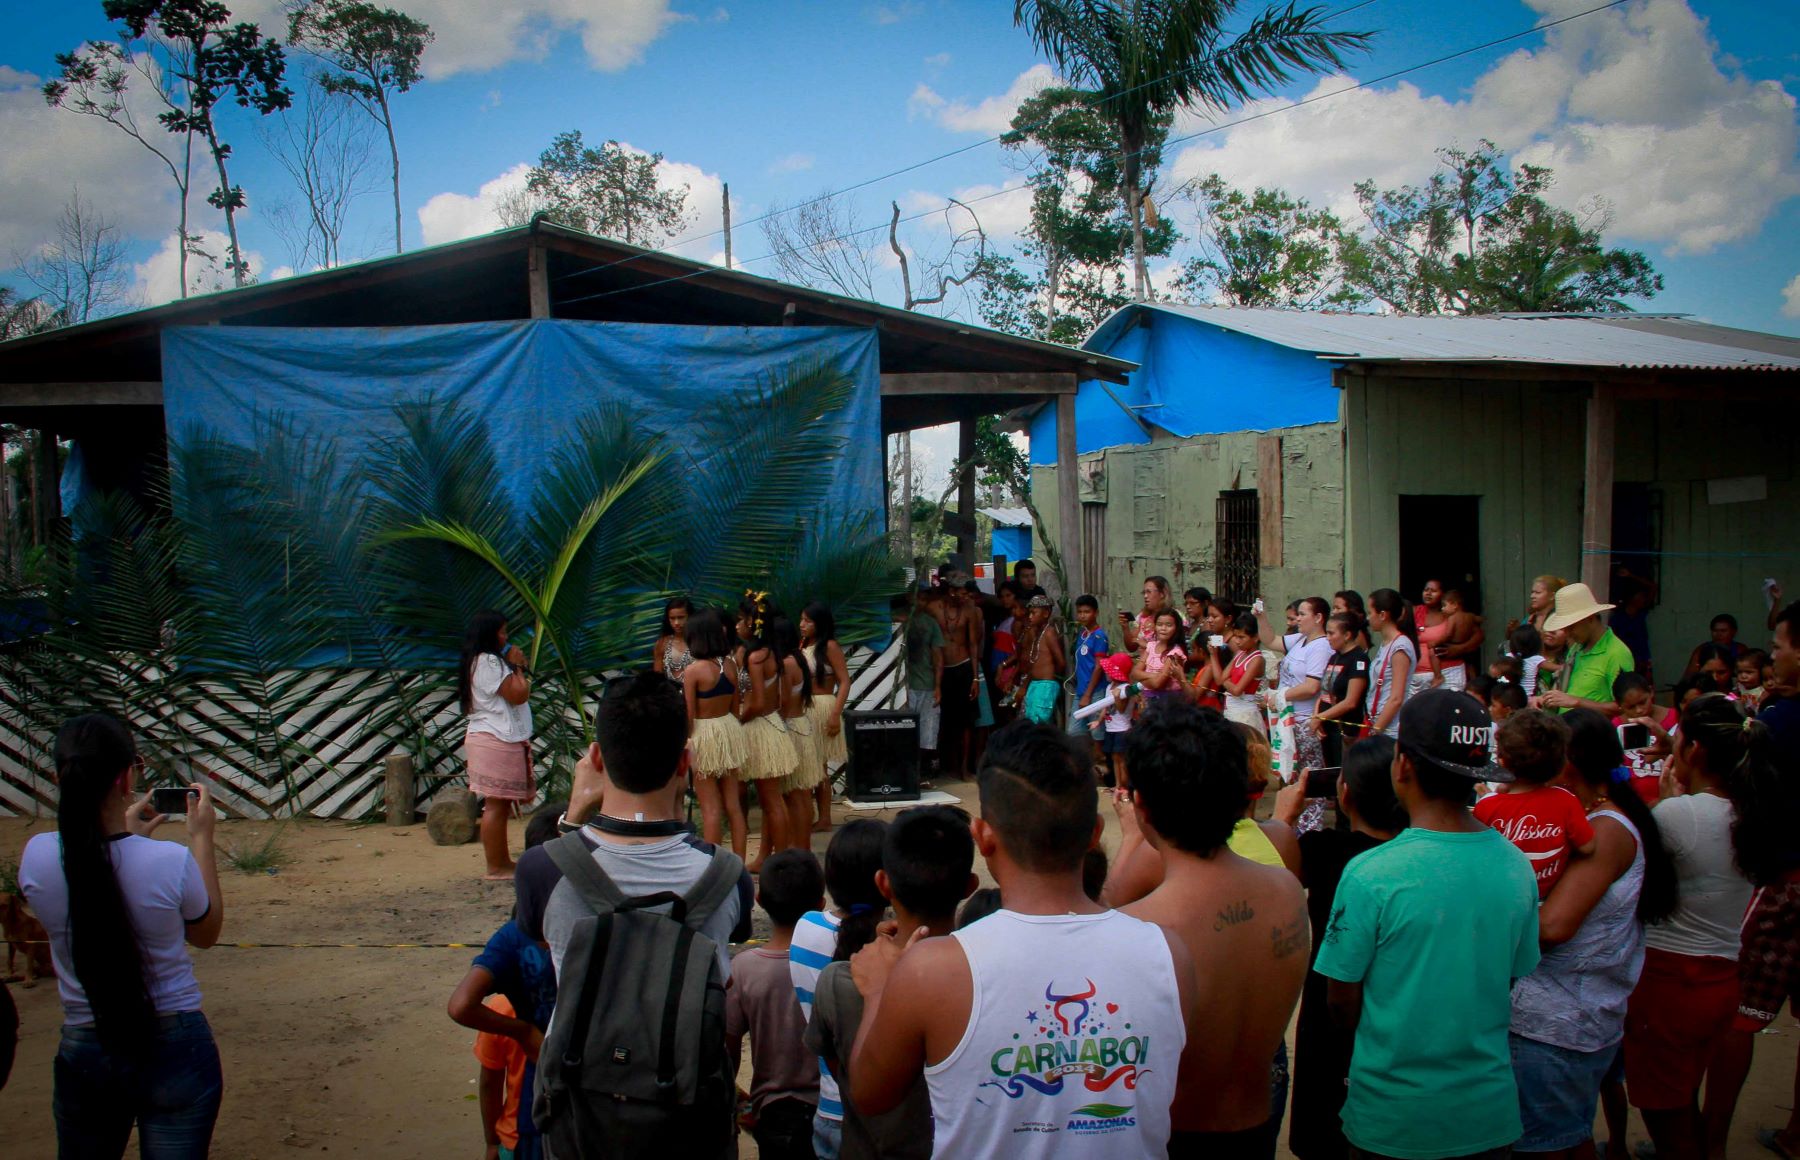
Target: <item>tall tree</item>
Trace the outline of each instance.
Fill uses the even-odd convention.
[[[400,188],[400,160],[391,107],[392,95],[408,92],[421,78],[420,59],[436,35],[427,24],[397,10],[355,0],[306,0],[289,14],[289,43],[308,49],[323,58],[329,66],[320,79],[326,90],[350,97],[384,129],[389,147],[393,200],[395,253],[403,249],[403,223]]]
[[[1152,184],[1144,163],[1155,119],[1192,105],[1218,109],[1287,83],[1296,75],[1342,67],[1345,51],[1363,48],[1370,34],[1325,30],[1325,8],[1270,7],[1230,38],[1223,27],[1237,12],[1240,0],[1015,0],[1015,24],[1026,27],[1035,43],[1073,86],[1085,89],[1113,129],[1122,160],[1122,192],[1133,235],[1133,297],[1142,301],[1148,296],[1144,207]]]
[[[580,130],[559,133],[527,174],[526,191],[542,201],[544,215],[551,220],[591,233],[617,238],[631,244],[654,246],[677,234],[691,219],[686,205],[689,188],[661,189],[657,171],[664,157],[661,153],[643,154],[609,139],[597,147],[585,146]]]
[[[292,179],[299,203],[272,202],[266,217],[288,245],[290,262],[298,270],[335,267],[343,262],[342,237],[353,202],[369,189],[368,173],[372,159],[372,143],[368,122],[356,113],[349,100],[333,93],[317,77],[308,79],[304,100],[260,135],[267,149]]]
[[[1283,190],[1258,187],[1250,193],[1226,185],[1218,174],[1193,182],[1187,192],[1199,211],[1195,236],[1202,252],[1186,260],[1174,286],[1198,301],[1221,301],[1230,305],[1298,308],[1353,307],[1366,299],[1359,292],[1344,285],[1340,272],[1344,233],[1340,220],[1328,210],[1313,209],[1305,199],[1292,197]]]
[[[1649,298],[1662,289],[1662,279],[1643,252],[1606,248],[1602,235],[1611,217],[1603,203],[1594,203],[1580,216],[1549,204],[1543,196],[1555,179],[1549,168],[1525,165],[1510,169],[1493,143],[1484,139],[1474,150],[1440,149],[1440,166],[1423,185],[1381,190],[1368,180],[1356,185],[1356,196],[1369,225],[1368,234],[1348,239],[1343,251],[1345,281],[1350,287],[1395,310],[1414,314],[1628,310],[1627,298]]]
[[[776,203],[759,223],[774,262],[777,276],[786,281],[833,291],[864,300],[875,300],[880,240],[875,237],[878,227],[870,228],[859,218],[855,205],[847,196],[827,192],[789,208]]]
[[[169,56],[188,92],[187,110],[171,110],[158,118],[171,130],[196,132],[207,142],[220,183],[208,196],[208,203],[224,212],[229,242],[228,259],[235,286],[245,285],[248,271],[237,234],[236,212],[247,203],[242,189],[230,182],[227,163],[233,148],[221,138],[214,109],[227,99],[265,115],[289,106],[292,93],[284,86],[285,58],[280,44],[249,22],[231,23],[230,8],[216,0],[102,0],[107,17],[120,21],[134,41],[175,45],[180,51]]]
[[[20,275],[38,289],[62,325],[75,325],[107,313],[125,299],[127,290],[126,245],[117,224],[84,198],[76,187],[58,219],[56,236],[28,254],[17,255]]]
[[[0,285],[0,341],[37,333],[60,326],[53,308],[37,297],[22,297],[11,287]]]
[[[177,230],[180,297],[189,293],[188,262],[195,241],[188,229],[194,130],[190,116],[193,69],[182,46],[156,38],[152,51],[133,52],[121,44],[95,40],[75,51],[56,55],[59,77],[46,83],[41,90],[49,105],[97,118],[119,130],[153,154],[167,170],[177,193]],[[130,98],[133,91],[149,93],[162,109],[155,120],[176,139],[170,141],[139,122]]]

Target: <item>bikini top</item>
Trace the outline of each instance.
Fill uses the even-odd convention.
[[[736,684],[726,675],[722,662],[714,661],[718,668],[718,681],[709,689],[695,691],[696,699],[710,699],[718,697],[735,695],[736,691]]]

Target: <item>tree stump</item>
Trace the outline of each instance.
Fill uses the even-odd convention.
[[[409,753],[390,754],[385,760],[385,781],[384,790],[387,825],[396,827],[413,824],[416,820],[416,782],[413,761]]]
[[[441,846],[455,846],[474,841],[478,835],[479,801],[467,788],[447,787],[440,791],[426,814],[426,827],[434,843]]]

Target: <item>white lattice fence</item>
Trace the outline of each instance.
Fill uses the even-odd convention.
[[[410,727],[389,710],[398,696],[391,676],[375,670],[317,670],[279,675],[287,711],[280,719],[261,721],[240,686],[224,682],[203,684],[177,711],[161,714],[133,707],[126,712],[152,764],[167,774],[185,778],[196,765],[210,774],[220,806],[232,816],[259,818],[303,814],[319,817],[358,818],[380,811],[385,757],[408,749]],[[32,691],[0,678],[0,816],[52,815],[55,799],[51,745],[57,725],[67,716],[105,705],[50,705]],[[405,693],[424,737],[417,756],[421,807],[444,785],[462,782],[462,723],[451,688],[438,682]],[[892,707],[901,686],[900,647],[891,644],[881,652],[857,647],[846,655],[851,671],[850,708]],[[540,783],[556,761],[571,758],[537,746]],[[570,712],[564,734],[578,734],[578,725]],[[547,733],[540,708],[538,735]]]

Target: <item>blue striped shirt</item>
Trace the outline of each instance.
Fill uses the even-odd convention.
[[[805,1020],[811,1021],[814,994],[820,974],[832,960],[836,950],[840,919],[830,912],[812,911],[802,916],[795,928],[789,953],[789,971]],[[822,1057],[819,1062],[820,1076],[818,1115],[827,1119],[842,1120],[843,1107],[839,1085]]]

